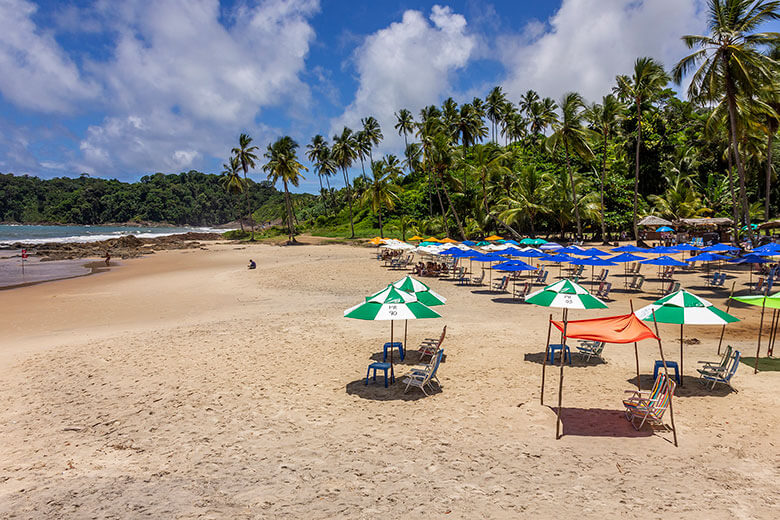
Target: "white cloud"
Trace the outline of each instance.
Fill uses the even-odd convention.
[[[358,129],[360,119],[369,115],[376,117],[382,127],[385,139],[383,148],[397,149],[403,142],[393,128],[395,122],[394,113],[401,108],[409,109],[416,114],[423,106],[440,102],[441,95],[449,95],[451,88],[450,78],[453,72],[466,66],[477,44],[476,38],[468,33],[466,19],[449,8],[436,5],[432,10],[428,21],[420,11],[406,10],[401,20],[368,36],[355,53],[354,60],[359,78],[359,86],[354,99],[341,116],[332,121],[331,134],[345,125]]]
[[[76,66],[62,50],[52,36],[40,31],[31,18],[38,9],[35,5],[25,0],[0,0],[0,92],[5,98],[21,107],[46,112],[70,112],[74,107],[74,103],[96,97],[99,92],[99,86],[93,81],[85,80]]]
[[[644,55],[660,60],[668,70],[683,56],[686,50],[680,38],[683,34],[701,34],[706,28],[701,12],[702,0],[563,0],[560,8],[550,20],[548,30],[541,35],[539,22],[530,22],[534,25],[525,29],[524,35],[498,38],[496,46],[508,74],[503,84],[510,98],[515,102],[528,89],[537,90],[541,96],[560,97],[565,91],[578,91],[587,99],[594,101],[609,93],[617,74],[631,74],[635,59]]]
[[[90,127],[80,146],[84,156],[80,169],[100,172],[111,166],[139,171],[177,170],[197,166],[197,161],[205,155],[218,157],[227,155],[240,128],[249,131],[259,145],[269,130],[254,121],[262,107],[278,105],[294,96],[306,104],[309,94],[306,86],[299,78],[314,32],[306,19],[320,8],[317,0],[267,0],[254,7],[242,6],[234,14],[234,23],[227,27],[220,22],[220,8],[218,0],[166,0],[156,2],[153,8],[141,1],[109,5],[109,14],[116,17],[119,34],[113,58],[107,63],[93,63],[89,69],[104,80],[112,106],[102,124]]]

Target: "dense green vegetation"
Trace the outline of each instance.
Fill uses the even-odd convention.
[[[85,224],[118,223],[136,221],[164,222],[180,225],[215,225],[235,220],[242,212],[242,199],[237,193],[228,193],[220,176],[192,171],[175,175],[164,175],[160,173],[143,177],[138,183],[127,183],[84,176],[76,179],[64,178],[42,180],[35,177],[0,174],[0,220],[7,222],[39,223],[43,222]],[[281,203],[281,194],[268,182],[255,183],[250,180],[248,196],[254,207]]]

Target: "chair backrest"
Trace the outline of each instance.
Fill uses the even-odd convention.
[[[734,375],[738,368],[741,355],[740,351],[736,350],[733,353],[732,364],[729,368],[728,372],[724,378],[726,381],[730,381],[731,377]]]
[[[635,287],[636,290],[640,290],[642,287],[644,280],[644,276],[639,275],[641,276],[638,277],[638,281]]]
[[[660,419],[669,406],[673,394],[677,384],[665,374],[659,374],[658,378],[662,380],[659,386],[659,391],[656,397],[657,401],[650,405],[655,416]]]
[[[602,353],[606,343],[603,341],[599,342],[598,343],[594,349],[594,353],[597,355],[601,355],[601,353]]]
[[[542,274],[540,282],[543,283],[547,280],[548,273],[549,272],[545,270]]]
[[[675,292],[679,290],[680,288],[680,283],[678,282],[674,282],[672,285],[670,292]]]
[[[763,277],[759,277],[757,282],[756,284],[755,291],[761,291],[763,287],[764,282],[764,278]]]
[[[612,286],[612,282],[604,282],[604,288],[601,294],[602,298],[606,298],[608,296]]]
[[[444,340],[446,335],[447,328],[446,324],[443,328],[438,344],[439,348],[440,347]]]
[[[724,352],[723,356],[719,365],[721,367],[726,367],[731,358],[731,357],[733,350],[732,346],[729,345]]]
[[[769,293],[772,289],[774,282],[774,278],[769,278],[767,281],[767,293]]]
[[[442,359],[444,353],[444,349],[439,349],[436,355],[435,360],[432,371],[430,373],[427,378],[429,380],[435,376]]]

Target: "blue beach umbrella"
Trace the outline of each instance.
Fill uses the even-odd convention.
[[[715,244],[711,246],[701,249],[702,251],[711,252],[737,251],[740,251],[740,248],[721,243]]]
[[[761,264],[773,262],[772,261],[756,254],[748,254],[741,257],[730,259],[726,262],[737,264],[742,264],[746,263],[750,264],[750,279],[749,284],[752,288],[752,280],[753,264]]]
[[[580,254],[584,252],[584,249],[576,246],[568,246],[556,250],[556,253],[573,254]]]
[[[707,262],[724,260],[728,260],[730,257],[709,252],[703,252],[703,253],[693,256],[686,261],[690,263],[697,262]]]
[[[683,244],[680,244],[673,247],[678,251],[700,251],[700,248],[697,247],[687,243]]]
[[[470,260],[481,262],[503,262],[507,260],[507,259],[501,256],[494,254],[485,254],[483,255],[475,256]],[[489,283],[492,283],[492,270],[489,274]]]
[[[605,259],[613,262],[620,263],[624,263],[640,261],[646,260],[646,257],[636,255],[629,253],[623,253],[610,258]]]
[[[593,256],[610,256],[610,253],[592,247],[590,248],[585,250],[581,253],[592,257]]]
[[[464,245],[469,246],[475,246],[476,244],[475,242],[467,240],[460,242]]]
[[[611,251],[619,253],[627,252],[632,253],[646,253],[650,251],[649,249],[643,248],[630,244],[626,245],[611,249]]]
[[[493,266],[492,269],[503,272],[516,272],[537,270],[537,268],[526,263],[518,260],[514,260],[512,261],[506,262]],[[517,282],[513,276],[513,289]]]
[[[649,252],[653,253],[654,254],[674,254],[680,252],[674,247],[661,246],[657,246],[652,248]]]
[[[674,230],[674,229],[668,226],[661,226],[654,231],[659,232],[673,232]]]
[[[575,259],[570,262],[572,265],[576,265],[591,266],[591,282],[593,282],[594,268],[596,266],[613,266],[617,265],[617,264],[605,259],[600,258],[596,256],[590,256],[592,257],[581,258]]]
[[[672,266],[679,267],[686,266],[686,263],[664,255],[654,259],[646,260],[639,262],[643,264],[661,266]]]

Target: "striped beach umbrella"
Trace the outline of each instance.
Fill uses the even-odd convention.
[[[568,279],[564,279],[528,295],[524,301],[541,306],[568,309],[592,309],[607,308],[607,305],[599,299],[593,296],[584,288],[578,284]]]
[[[394,321],[399,320],[437,318],[442,316],[418,301],[415,294],[400,290],[392,285],[370,297],[366,301],[344,311],[344,317],[348,318],[372,321],[391,321],[390,342],[393,343]],[[393,348],[391,348],[390,362],[391,374],[394,379],[393,360]]]
[[[680,324],[680,374],[682,379],[683,371],[683,331],[684,325],[724,325],[738,321],[739,319],[717,308],[711,302],[682,289],[664,297],[649,305],[635,311],[636,316],[645,321],[655,321],[661,323]]]
[[[433,306],[444,305],[446,302],[446,298],[432,290],[424,283],[408,275],[393,283],[392,286],[405,292],[414,294],[417,298],[417,301],[429,307]]]

